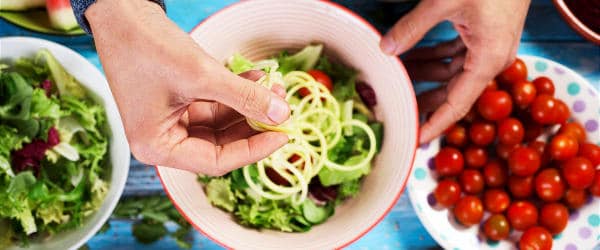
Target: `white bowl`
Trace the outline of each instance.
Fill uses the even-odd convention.
[[[44,48],[49,50],[66,70],[78,80],[90,93],[97,103],[102,104],[105,108],[111,135],[109,143],[109,150],[111,167],[109,184],[110,188],[103,204],[98,211],[86,219],[82,227],[57,234],[40,243],[32,242],[29,247],[23,249],[76,249],[80,247],[96,233],[110,216],[118,201],[124,188],[128,174],[130,159],[130,152],[118,110],[106,80],[100,71],[83,57],[74,51],[64,46],[42,39],[22,37],[6,37],[0,39],[0,58],[2,59],[34,56],[37,51]]]
[[[236,52],[255,60],[275,55],[285,49],[298,49],[312,42],[324,43],[325,52],[339,61],[360,71],[360,79],[370,84],[376,93],[378,102],[375,111],[378,120],[384,123],[384,139],[381,153],[376,157],[373,170],[365,179],[361,191],[356,198],[350,199],[336,209],[335,215],[306,233],[285,233],[269,230],[256,230],[243,227],[236,223],[231,215],[209,204],[200,184],[196,180],[196,174],[165,167],[158,167],[158,172],[167,193],[184,217],[200,231],[214,241],[227,248],[242,249],[329,249],[347,246],[375,226],[395,204],[405,185],[414,157],[418,135],[417,106],[412,86],[403,66],[396,57],[386,55],[379,50],[380,34],[359,16],[336,4],[324,1],[286,0],[262,0],[258,1],[243,1],[228,7],[207,19],[191,32],[191,36],[209,53],[224,64],[226,59]]]
[[[433,165],[431,159],[439,152],[441,139],[437,138],[427,145],[423,145],[418,149],[415,163],[408,186],[409,198],[419,218],[432,237],[445,249],[516,249],[520,235],[518,231],[513,231],[508,240],[498,242],[486,241],[478,226],[466,228],[455,223],[451,211],[447,209],[440,210],[431,206],[433,199],[431,194],[437,185],[437,181],[432,174]],[[553,80],[555,87],[555,96],[561,99],[569,106],[573,118],[586,127],[588,141],[600,145],[600,134],[598,126],[600,119],[600,104],[598,92],[580,75],[562,65],[547,59],[533,56],[519,56],[526,64],[528,71],[528,76],[532,79],[541,76],[546,76]],[[600,198],[595,197],[575,214],[571,214],[567,227],[558,237],[554,237],[553,249],[597,249],[600,238]]]

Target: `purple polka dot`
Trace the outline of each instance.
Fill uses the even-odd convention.
[[[429,159],[427,164],[429,169],[434,170],[435,168],[434,159],[433,157]]]
[[[591,88],[589,89],[588,90],[589,94],[594,97],[596,96],[596,92]]]
[[[565,250],[577,250],[577,248],[574,244],[570,243],[565,246]]]
[[[557,74],[564,74],[565,71],[561,68],[559,67],[555,67],[554,70]]]
[[[432,207],[436,206],[437,202],[434,195],[432,194],[434,193],[430,193],[427,197],[428,204]]]
[[[585,122],[585,127],[588,132],[593,132],[597,130],[598,128],[598,122],[595,120],[589,120]]]
[[[573,211],[570,215],[569,220],[572,221],[576,221],[579,217],[580,214],[579,213],[576,209],[575,211]]]
[[[579,235],[582,239],[586,239],[590,237],[592,233],[591,229],[587,227],[581,227],[579,231]]]
[[[425,150],[427,150],[429,148],[430,144],[431,143],[424,143],[420,145],[420,149]]]
[[[577,100],[573,105],[573,110],[578,113],[579,113],[584,111],[586,107],[585,102],[581,101],[582,100]]]

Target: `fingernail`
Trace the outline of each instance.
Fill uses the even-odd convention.
[[[267,114],[270,120],[278,124],[284,122],[289,117],[290,111],[289,105],[280,97],[278,96],[274,93],[272,93],[271,96],[270,105]]]
[[[386,37],[388,36],[384,37],[383,37],[380,43],[380,46],[383,51],[387,54],[390,55],[394,55],[396,50],[397,46],[394,40],[390,37]]]

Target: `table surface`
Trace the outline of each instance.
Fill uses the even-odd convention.
[[[544,57],[558,62],[582,74],[596,89],[600,89],[600,47],[584,40],[576,33],[572,31],[560,17],[556,10],[548,0],[533,0],[530,8],[518,53]],[[404,194],[384,220],[363,237],[347,248],[350,249],[436,249],[440,248],[419,221],[411,205],[407,194]],[[139,245],[130,233],[131,223],[127,221],[110,220],[111,229],[105,233],[94,237],[87,243],[90,249],[174,249],[178,248],[171,239],[164,239],[152,245]],[[231,0],[210,1],[192,0],[166,0],[168,16],[184,30],[189,31],[200,21],[222,8],[235,2]],[[357,12],[371,22],[381,31],[385,31],[406,9],[406,4],[386,4],[373,0],[336,0],[341,4]],[[47,39],[66,45],[82,54],[97,67],[102,68],[90,36],[66,37],[41,34],[22,29],[0,19],[0,37],[11,36],[31,36]],[[162,194],[163,190],[153,168],[142,164],[133,159],[124,195],[128,196]],[[456,34],[449,23],[442,23],[432,30],[420,44],[425,45],[455,38]],[[213,242],[195,231],[193,249],[222,249]],[[427,84],[415,85],[417,92],[427,88]]]

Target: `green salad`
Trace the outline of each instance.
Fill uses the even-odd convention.
[[[14,244],[27,245],[30,240],[37,238],[45,238],[57,233],[81,226],[84,220],[100,207],[109,188],[106,178],[109,170],[107,120],[103,106],[92,100],[85,89],[70,75],[63,68],[48,50],[42,49],[34,57],[0,61],[0,249]]]
[[[370,86],[357,80],[357,71],[331,60],[322,54],[323,45],[309,45],[293,55],[285,51],[270,59],[253,62],[238,54],[232,56],[228,63],[230,70],[236,74],[250,70],[262,70],[266,74],[256,82],[269,89],[274,84],[283,84],[287,93],[285,99],[290,104],[291,115],[289,120],[278,126],[271,126],[248,119],[248,124],[253,128],[260,131],[268,130],[285,132],[290,138],[289,143],[266,158],[254,164],[233,171],[221,177],[198,176],[198,180],[203,184],[207,198],[214,205],[230,213],[241,225],[261,229],[272,229],[287,232],[302,232],[310,230],[312,226],[322,223],[334,214],[336,206],[359,193],[362,178],[370,173],[373,159],[380,149],[383,137],[383,125],[375,119],[371,109],[376,105],[375,93]]]

